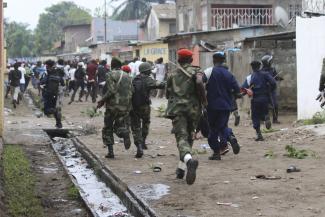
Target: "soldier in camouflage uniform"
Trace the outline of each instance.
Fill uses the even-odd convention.
[[[139,70],[140,74],[136,76],[133,80],[134,93],[132,99],[133,109],[130,113],[131,121],[131,127],[134,139],[134,142],[137,148],[137,153],[135,157],[140,159],[143,155],[143,149],[148,149],[145,142],[147,137],[149,133],[150,117],[151,110],[150,106],[151,102],[150,97],[150,91],[153,89],[163,89],[166,83],[157,81],[150,77],[151,72],[152,68],[150,64],[145,62],[139,66]]]
[[[131,108],[131,101],[133,89],[131,79],[128,74],[121,70],[122,62],[117,58],[113,58],[111,62],[112,72],[108,74],[108,77],[106,83],[106,92],[103,97],[98,103],[97,108],[99,108],[106,104],[106,109],[104,121],[104,127],[102,131],[102,136],[103,142],[108,148],[108,153],[105,158],[114,158],[113,146],[114,142],[113,132],[119,137],[124,139],[124,145],[126,150],[129,149],[131,144],[129,132],[125,125],[125,121],[126,117],[129,113]]]
[[[168,105],[166,111],[166,117],[172,119],[173,131],[176,139],[180,157],[180,162],[176,172],[177,178],[182,179],[185,174],[185,170],[187,167],[186,181],[189,185],[194,184],[196,177],[196,170],[198,166],[198,161],[192,158],[191,151],[192,153],[193,137],[194,133],[200,119],[202,108],[202,103],[197,90],[201,90],[201,96],[204,95],[205,101],[203,104],[206,105],[204,86],[202,81],[203,73],[201,73],[197,67],[193,67],[191,64],[193,60],[192,57],[193,53],[189,50],[185,49],[178,50],[178,63],[177,68],[168,78],[166,96],[168,100]]]

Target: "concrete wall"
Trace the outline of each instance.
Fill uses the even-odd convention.
[[[90,25],[79,25],[75,26],[66,27],[64,30],[65,39],[64,52],[65,53],[76,52],[77,47],[82,47],[87,46],[88,43],[84,40],[87,40],[90,36],[91,35],[90,30]]]
[[[297,21],[297,57],[298,91],[298,119],[305,119],[310,118],[317,112],[321,111],[320,103],[315,100],[318,94],[319,80],[321,73],[322,65],[322,61],[325,56],[325,33],[324,29],[325,25],[325,17],[317,17],[313,18],[298,18]]]
[[[134,47],[133,50],[139,50],[140,52],[140,58],[146,57],[147,61],[151,61],[153,62],[157,60],[158,58],[163,57],[163,58],[165,62],[168,61],[168,44],[165,44],[161,42],[156,42],[158,43],[152,43],[144,44]],[[136,52],[133,53],[134,57],[136,56]]]
[[[253,60],[259,60],[266,54],[272,54],[274,57],[274,62],[273,66],[275,67],[277,71],[284,80],[278,83],[277,93],[278,95],[280,109],[286,111],[297,111],[297,79],[296,56],[296,50],[294,44],[290,41],[281,45],[280,41],[276,47],[275,47],[273,43],[268,42],[263,44],[262,42],[260,48],[250,48],[248,47],[238,52],[232,52],[228,54],[228,64],[232,72],[235,76],[240,84],[244,84],[243,83],[246,77],[251,71],[250,62]],[[249,100],[245,100],[241,102],[241,106],[244,110],[249,108]]]

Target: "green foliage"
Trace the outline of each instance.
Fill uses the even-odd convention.
[[[79,200],[81,197],[79,193],[79,190],[73,185],[71,185],[68,190],[68,197],[73,200]]]
[[[63,1],[48,8],[46,8],[45,12],[40,15],[38,24],[35,33],[36,47],[38,52],[40,53],[43,51],[51,51],[54,43],[63,39],[63,33],[62,28],[68,25],[81,24],[89,24],[91,21],[91,16],[89,13],[89,11],[76,5],[75,3],[71,2],[67,2]]]
[[[33,56],[34,54],[34,37],[32,32],[29,28],[28,30],[28,25],[26,24],[14,22],[10,22],[6,19],[4,23],[5,37],[8,55],[8,57],[12,58],[16,58]]]
[[[32,173],[30,163],[23,152],[22,148],[16,145],[7,145],[4,150],[2,168],[3,166],[4,184],[6,199],[8,206],[9,212],[12,217],[40,217],[44,216],[40,201],[35,193],[35,179]]]
[[[296,149],[296,148],[291,145],[287,145],[285,148],[287,152],[286,156],[290,158],[303,159],[307,157],[308,155],[308,151],[303,149],[301,150]]]
[[[158,115],[156,116],[160,117],[164,117],[166,109],[166,106],[163,104],[161,104],[156,110],[158,113]]]
[[[98,117],[103,115],[102,111],[98,111],[95,107],[91,108],[87,108],[86,111],[81,111],[81,114],[83,114],[91,118]]]
[[[165,1],[163,0],[122,0],[124,1],[118,0],[111,0],[110,3],[119,2],[119,4],[114,10],[113,15],[112,13],[112,18],[118,20],[128,20],[143,19],[149,12],[151,8],[150,3],[165,3]]]
[[[276,156],[273,150],[269,150],[265,153],[264,157],[270,159],[274,159]]]
[[[309,119],[303,120],[303,124],[306,125],[311,125],[324,124],[325,122],[325,111],[321,112],[317,112],[312,118],[313,119]]]

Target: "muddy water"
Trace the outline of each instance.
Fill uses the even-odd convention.
[[[69,172],[75,179],[81,190],[80,194],[87,202],[93,212],[97,214],[98,217],[118,216],[119,217],[130,216],[127,212],[127,208],[123,205],[120,199],[102,182],[96,177],[96,175],[92,169],[89,169],[88,163],[82,158],[80,154],[75,148],[71,140],[67,139],[59,138],[54,138],[55,142],[54,147],[59,153]]]

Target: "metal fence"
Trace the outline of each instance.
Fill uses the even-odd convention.
[[[273,8],[212,8],[211,14],[212,18],[212,30],[214,29],[218,30],[223,29],[229,29],[257,25],[273,25]]]

